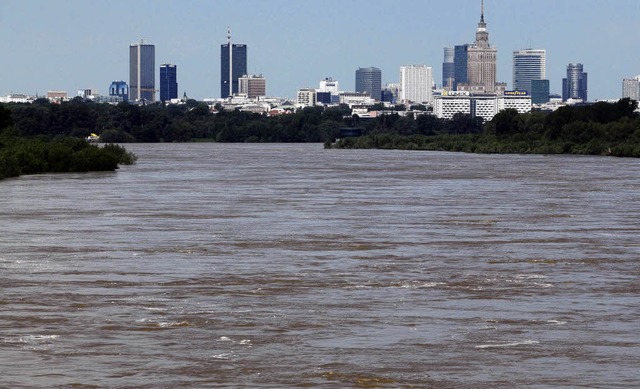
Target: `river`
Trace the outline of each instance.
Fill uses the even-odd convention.
[[[131,144],[126,147],[138,155],[138,164],[107,173],[34,175],[0,181],[0,387],[80,387],[138,388],[210,387],[569,388],[640,388],[640,191],[640,160],[603,157],[494,155],[374,150],[325,150],[318,144]]]

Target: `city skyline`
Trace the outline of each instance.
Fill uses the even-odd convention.
[[[480,0],[460,0],[433,2],[411,1],[396,9],[381,1],[354,1],[345,5],[333,0],[317,4],[264,3],[256,1],[245,1],[223,4],[191,1],[163,3],[162,8],[149,1],[126,3],[120,1],[90,4],[75,0],[60,2],[8,0],[0,3],[0,49],[14,57],[4,63],[0,81],[0,96],[11,92],[44,95],[49,90],[67,90],[71,96],[77,89],[94,88],[105,94],[110,82],[127,78],[127,44],[142,39],[155,43],[157,63],[172,63],[181,68],[179,94],[199,99],[220,97],[220,45],[225,43],[227,25],[234,31],[234,42],[241,42],[252,48],[248,73],[264,75],[269,81],[269,95],[291,97],[301,88],[317,86],[319,80],[330,77],[340,82],[341,90],[354,90],[353,71],[364,66],[374,66],[382,70],[382,84],[397,82],[400,65],[421,64],[440,70],[443,48],[471,42],[476,29],[480,5]],[[567,63],[582,63],[589,71],[589,99],[612,99],[621,97],[621,80],[640,74],[640,53],[634,50],[635,20],[640,3],[634,0],[622,0],[612,4],[594,0],[538,1],[520,1],[486,0],[484,16],[491,34],[491,45],[498,49],[496,81],[508,83],[508,89],[512,88],[512,51],[528,48],[545,49],[547,54],[547,75],[552,93],[561,93]],[[97,23],[80,26],[76,20],[119,20],[118,29]],[[356,21],[365,19],[377,22],[366,28],[356,27]],[[442,84],[440,72],[434,72],[434,82]],[[132,23],[147,13],[146,23]],[[439,15],[429,18],[408,15]]]

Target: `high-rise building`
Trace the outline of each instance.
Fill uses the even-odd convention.
[[[525,91],[531,94],[532,90],[531,84],[532,80],[541,80],[546,79],[546,51],[543,49],[526,49],[522,50],[517,50],[513,52],[513,89],[519,91]]]
[[[225,98],[231,96],[239,91],[238,79],[242,76],[247,74],[247,46],[244,44],[232,44],[230,30],[228,30],[228,39],[227,44],[221,45],[221,98]]]
[[[423,103],[432,103],[432,87],[433,81],[432,72],[432,68],[425,65],[400,66],[400,99],[402,102]]]
[[[448,47],[444,47],[444,59],[442,67],[442,88],[448,91],[454,90],[455,70],[454,56],[455,54],[454,48]]]
[[[631,79],[623,79],[622,86],[623,87],[622,94],[622,98],[629,98],[633,100],[640,101],[640,75],[636,77]]]
[[[477,27],[475,43],[468,47],[468,54],[467,73],[469,88],[470,91],[486,92],[491,93],[495,92],[496,88],[496,65],[497,49],[489,45],[489,36],[484,19],[484,2],[482,0],[481,7],[481,17]]]
[[[465,44],[463,45],[456,45],[454,48],[454,72],[453,91],[458,89],[457,84],[466,84],[468,81],[468,52],[469,44]]]
[[[576,64],[570,63],[567,67],[567,78],[563,78],[563,91],[562,100],[566,101],[570,99],[577,99],[586,102],[587,101],[588,80],[587,73],[583,72],[583,64],[577,63]]]
[[[177,99],[178,95],[177,72],[176,65],[170,64],[162,64],[160,67],[160,100],[164,102],[173,99]]]
[[[144,42],[142,39],[140,43],[130,44],[130,67],[129,98],[135,101],[155,101],[155,46]]]
[[[124,101],[128,101],[129,95],[129,89],[127,83],[121,80],[119,81],[114,81],[110,84],[109,89],[109,96],[116,97],[120,97]]]
[[[550,83],[548,79],[544,79],[540,80],[535,79],[531,81],[531,92],[530,90],[531,100],[532,104],[542,104],[546,103],[550,101]]]
[[[266,96],[266,82],[265,78],[261,75],[244,75],[239,78],[239,93],[246,94],[248,98],[256,98],[260,96]]]
[[[355,71],[355,86],[356,92],[363,93],[368,93],[373,100],[380,101],[381,99],[382,84],[381,79],[381,70],[375,67],[370,67],[366,68],[360,68]]]

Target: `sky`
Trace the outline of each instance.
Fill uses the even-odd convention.
[[[317,87],[320,80],[330,76],[339,81],[341,90],[355,90],[355,69],[374,65],[382,70],[383,83],[399,81],[399,66],[420,63],[432,67],[435,83],[442,84],[443,47],[473,42],[480,15],[480,0],[191,0],[117,0],[101,1],[71,0],[0,0],[0,95],[19,93],[44,95],[48,90],[65,90],[72,96],[80,89],[96,88],[101,94],[107,94],[109,84],[115,80],[129,81],[129,45],[142,39],[155,45],[157,70],[163,62],[177,65],[179,95],[197,99],[220,97],[220,45],[226,42],[227,27],[231,28],[233,42],[246,44],[248,48],[248,73],[263,74],[267,81],[267,95],[294,98],[298,88]],[[588,75],[588,100],[621,98],[622,79],[640,75],[640,0],[485,0],[485,14],[490,44],[498,49],[497,80],[512,86],[512,52],[526,48],[546,49],[547,73],[552,93],[561,93],[568,63],[582,63]]]

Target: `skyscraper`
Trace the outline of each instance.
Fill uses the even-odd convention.
[[[532,92],[531,84],[532,80],[541,80],[546,79],[546,51],[543,49],[526,49],[522,50],[517,50],[513,52],[513,89],[519,91],[525,91],[531,94]]]
[[[444,47],[444,59],[442,67],[442,85],[443,89],[451,91],[454,87],[455,74],[454,55],[454,48],[448,47]]]
[[[162,64],[160,67],[160,100],[164,102],[173,99],[177,99],[178,95],[177,72],[176,65],[170,64]]]
[[[454,73],[453,90],[457,90],[459,84],[466,84],[468,81],[468,49],[470,45],[465,44],[463,45],[456,45],[454,48]]]
[[[563,93],[562,97],[563,101],[567,101],[569,99],[580,99],[585,102],[587,101],[587,86],[588,82],[587,73],[583,72],[583,64],[578,63],[576,64],[570,63],[567,67],[567,78],[563,78]]]
[[[144,42],[142,39],[140,43],[130,44],[130,66],[129,99],[136,100],[155,101],[155,46]]]
[[[497,50],[489,45],[489,36],[484,19],[484,2],[482,0],[481,5],[481,17],[477,27],[475,43],[468,48],[468,54],[467,73],[469,88],[470,91],[486,92],[493,93],[496,89],[496,64]]]
[[[376,101],[380,101],[382,88],[381,77],[381,70],[375,67],[370,67],[366,68],[360,68],[355,71],[355,86],[356,92],[365,93],[369,93],[370,97]]]
[[[432,68],[425,65],[400,66],[400,98],[402,102],[425,103],[432,103],[432,87],[433,81],[432,72]]]
[[[221,98],[225,98],[231,96],[239,91],[238,79],[242,76],[247,74],[247,46],[244,44],[232,44],[230,31],[228,28],[228,43],[221,45]]]

